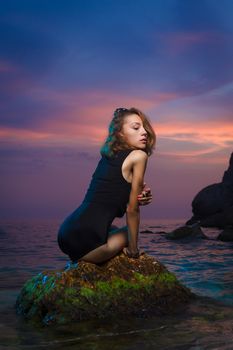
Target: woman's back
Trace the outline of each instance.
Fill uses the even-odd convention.
[[[81,205],[77,208],[64,220],[59,229],[58,236],[58,242],[61,250],[75,260],[82,256],[87,252],[105,243],[107,238],[108,231],[115,217],[122,217],[125,213],[132,184],[126,181],[122,174],[122,164],[132,149],[118,151],[112,158],[106,156],[102,156],[92,176],[92,178]]]
[[[83,202],[104,203],[108,205],[113,206],[117,209],[117,215],[115,216],[121,217],[124,215],[129,197],[131,187],[131,183],[126,181],[122,174],[122,165],[125,159],[129,154],[132,150],[130,149],[118,151],[112,158],[106,156],[102,156],[92,176],[92,179],[90,184],[85,195]]]

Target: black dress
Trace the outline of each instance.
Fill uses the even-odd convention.
[[[69,256],[71,260],[77,260],[92,250],[102,245],[107,242],[108,234],[111,224],[115,217],[121,217],[125,214],[131,188],[131,184],[124,179],[121,168],[124,160],[132,150],[132,149],[118,151],[113,157],[102,156],[92,176],[92,179],[83,201],[79,207],[77,208],[64,220],[59,229],[57,238],[60,249]]]

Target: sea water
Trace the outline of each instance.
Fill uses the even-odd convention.
[[[87,321],[78,322],[67,326],[37,328],[17,315],[14,308],[15,301],[24,283],[31,277],[44,270],[64,268],[68,260],[66,256],[59,250],[57,243],[57,231],[60,224],[59,220],[1,220],[0,225],[0,304],[1,318],[0,349],[81,349],[110,350],[138,349],[193,350],[210,349],[233,350],[233,242],[221,242],[216,239],[220,230],[213,228],[202,228],[208,239],[197,239],[167,240],[164,233],[172,230],[184,224],[186,220],[156,220],[141,220],[140,231],[146,230],[151,232],[140,233],[139,242],[140,248],[160,261],[172,272],[174,272],[180,281],[201,297],[188,306],[186,312],[172,316],[143,318],[137,317],[126,317],[122,319]],[[122,223],[121,218],[113,223],[118,225]]]

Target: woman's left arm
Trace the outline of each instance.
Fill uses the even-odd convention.
[[[128,228],[129,238],[129,244],[127,249],[123,249],[124,253],[133,257],[137,257],[138,253],[137,242],[138,244],[138,235],[140,219],[140,213],[138,200],[137,196],[142,192],[143,188],[144,180],[143,182],[144,175],[146,168],[148,156],[138,151],[135,153],[135,157],[133,165],[133,175],[130,195],[129,198],[129,202],[127,206],[126,213],[126,219]]]

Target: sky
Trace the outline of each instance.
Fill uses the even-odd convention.
[[[201,189],[211,184],[221,182],[223,174],[228,166],[233,146],[233,0],[75,0],[64,1],[34,0],[9,0],[0,3],[0,25],[1,29],[0,62],[0,156],[1,165],[0,178],[1,187],[0,204],[0,219],[53,219],[62,220],[80,205],[100,157],[99,150],[107,135],[107,131],[114,110],[119,107],[137,107],[147,115],[156,133],[156,146],[154,152],[149,158],[144,181],[151,189],[153,196],[152,203],[141,208],[142,219],[170,219],[181,218],[187,221],[192,215],[192,200]]]

